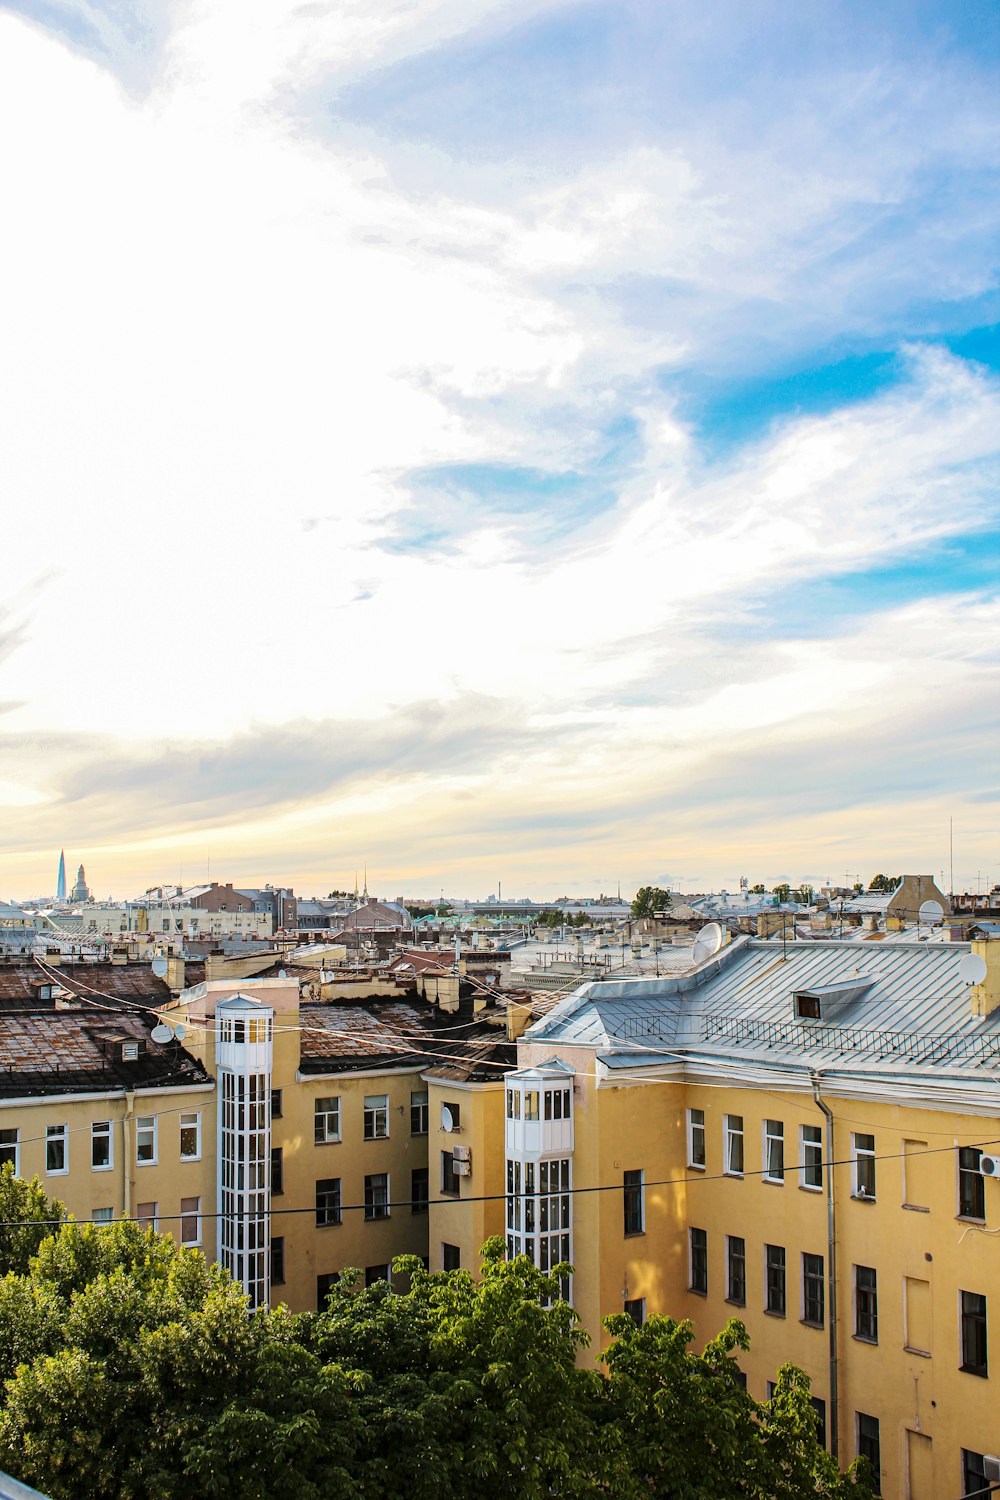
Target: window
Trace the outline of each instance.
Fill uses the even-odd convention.
[[[411,1173],[411,1213],[419,1214],[428,1212],[429,1190],[429,1170],[425,1167],[413,1169]]]
[[[442,1151],[441,1156],[441,1191],[442,1195],[458,1197],[460,1190],[460,1181],[454,1170],[454,1160],[453,1153],[449,1151]]]
[[[158,1203],[154,1202],[145,1202],[137,1204],[136,1216],[140,1225],[149,1230],[156,1230],[158,1221]]]
[[[388,1283],[390,1279],[390,1266],[384,1263],[376,1265],[365,1267],[365,1287],[371,1287],[377,1282],[383,1281]]]
[[[636,1325],[641,1327],[645,1321],[645,1298],[638,1298],[636,1299],[625,1299],[623,1309],[626,1315],[632,1318]]]
[[[928,1141],[903,1139],[903,1205],[908,1208],[929,1213],[931,1198],[931,1177],[933,1157],[928,1155]]]
[[[864,1413],[856,1412],[856,1438],[857,1456],[866,1458],[873,1467],[875,1493],[881,1493],[880,1484],[880,1443],[878,1419]]]
[[[460,1247],[447,1243],[442,1243],[442,1270],[447,1271],[455,1271],[461,1268],[461,1254]]]
[[[644,1172],[640,1170],[628,1170],[624,1172],[623,1205],[624,1235],[636,1235],[644,1233]]]
[[[700,1109],[688,1109],[687,1114],[688,1138],[688,1164],[692,1167],[704,1170],[706,1165],[706,1140],[704,1111]]]
[[[46,1130],[46,1175],[65,1175],[68,1171],[68,1128],[65,1124],[48,1126]]]
[[[519,1119],[521,1116],[521,1095],[519,1091],[511,1089],[506,1090],[506,1111],[508,1119]]]
[[[800,1126],[800,1187],[812,1190],[820,1190],[823,1185],[823,1139],[822,1128],[817,1125]]]
[[[386,1219],[390,1216],[389,1199],[389,1173],[366,1175],[364,1186],[364,1216],[366,1221]]]
[[[410,1131],[412,1136],[428,1135],[429,1123],[428,1094],[425,1090],[411,1093],[410,1106]]]
[[[389,1133],[388,1116],[388,1095],[378,1095],[376,1096],[366,1096],[364,1103],[364,1123],[363,1134],[365,1140],[386,1139]]]
[[[821,1010],[819,998],[805,994],[796,994],[794,998],[796,1017],[800,1019],[812,1019],[817,1020],[821,1019]]]
[[[984,1378],[988,1376],[987,1347],[987,1317],[986,1296],[963,1291],[960,1293],[961,1307],[961,1370]]]
[[[875,1135],[852,1133],[852,1167],[853,1173],[852,1192],[857,1199],[875,1200]]]
[[[317,1309],[322,1312],[326,1310],[328,1295],[338,1280],[338,1272],[321,1274],[317,1276]]]
[[[157,1116],[136,1117],[136,1160],[139,1165],[155,1164],[157,1159]]]
[[[285,1283],[285,1242],[284,1237],[272,1237],[271,1244],[271,1254],[270,1277],[272,1285],[280,1285]]]
[[[742,1176],[744,1171],[744,1150],[743,1117],[736,1115],[725,1115],[724,1120],[724,1172],[730,1175]]]
[[[820,1328],[824,1326],[825,1307],[824,1260],[820,1255],[803,1253],[802,1258],[802,1322]]]
[[[275,1196],[283,1195],[283,1147],[271,1148],[271,1193]]]
[[[91,1221],[96,1224],[105,1224],[113,1221],[113,1207],[101,1207],[94,1209],[91,1217]]]
[[[986,1473],[984,1455],[970,1450],[962,1449],[963,1495],[968,1496],[980,1495],[985,1491],[989,1490],[991,1482]]]
[[[341,1178],[316,1180],[316,1206],[315,1210],[317,1227],[324,1227],[342,1224]]]
[[[19,1128],[5,1128],[0,1131],[0,1166],[9,1163],[12,1167],[15,1176],[19,1176]]]
[[[278,1119],[282,1118],[283,1106],[283,1097],[281,1089],[272,1089],[271,1094],[271,1109],[272,1119]]]
[[[113,1163],[112,1126],[110,1121],[98,1121],[92,1123],[91,1130],[92,1156],[92,1170],[111,1170]]]
[[[768,1313],[784,1317],[786,1313],[786,1257],[784,1247],[768,1244],[765,1247],[765,1308]]]
[[[183,1112],[180,1117],[180,1160],[185,1161],[198,1160],[201,1156],[201,1114],[197,1112]]]
[[[200,1227],[200,1197],[195,1197],[181,1198],[180,1240],[183,1245],[194,1245],[199,1244],[201,1239]]]
[[[692,1227],[689,1232],[690,1266],[690,1290],[702,1294],[708,1294],[707,1230]]]
[[[571,1112],[571,1093],[570,1088],[564,1089],[549,1089],[544,1092],[544,1106],[543,1111],[545,1120],[552,1120],[569,1119]]]
[[[745,1239],[741,1237],[726,1236],[727,1260],[727,1300],[738,1305],[745,1305],[746,1297],[746,1252]]]
[[[810,1401],[816,1420],[817,1440],[821,1447],[826,1448],[827,1444],[826,1419],[826,1402],[821,1398],[811,1396]]]
[[[985,1204],[984,1179],[980,1171],[981,1150],[975,1147],[959,1148],[958,1156],[959,1178],[959,1217],[981,1220],[985,1220]]]
[[[784,1181],[784,1122],[768,1119],[764,1123],[763,1146],[763,1170],[762,1177],[765,1182],[779,1183]]]
[[[539,1117],[539,1101],[538,1092],[534,1090],[529,1090],[524,1093],[524,1119],[527,1121],[537,1121]]]
[[[314,1106],[314,1139],[316,1144],[339,1142],[341,1138],[340,1096],[316,1098]]]
[[[856,1265],[854,1269],[855,1333],[857,1338],[877,1343],[878,1331],[877,1306],[877,1280],[875,1268]]]
[[[461,1129],[461,1109],[460,1104],[450,1101],[445,1101],[442,1107],[442,1111],[447,1111],[450,1118],[450,1132],[459,1132]]]

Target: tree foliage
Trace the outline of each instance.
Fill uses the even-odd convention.
[[[670,892],[659,887],[643,886],[637,892],[631,906],[631,916],[636,919],[652,919],[668,910],[671,905],[671,897]]]
[[[790,898],[791,892],[791,887],[787,882],[781,882],[772,889],[772,893],[778,900],[781,903],[787,902]]]
[[[0,1465],[59,1500],[480,1500],[485,1492],[532,1500],[616,1495],[624,1500],[708,1500],[727,1494],[778,1500],[867,1500],[872,1492],[857,1474],[842,1476],[818,1444],[805,1376],[786,1366],[771,1403],[756,1403],[733,1378],[748,1338],[734,1322],[700,1354],[692,1353],[690,1325],[653,1317],[641,1328],[620,1315],[607,1321],[612,1338],[600,1371],[578,1362],[587,1340],[555,1274],[543,1275],[524,1256],[508,1262],[501,1240],[487,1242],[480,1279],[466,1272],[431,1273],[413,1256],[394,1263],[398,1290],[345,1271],[321,1312],[292,1315],[284,1308],[249,1316],[243,1295],[220,1268],[138,1224],[80,1225],[70,1221],[43,1240],[25,1264],[16,1245],[0,1267],[0,1375],[7,1395],[0,1417]],[[22,1199],[34,1218],[57,1217],[36,1184]]]
[[[875,893],[891,893],[898,887],[901,876],[890,876],[880,873],[873,876],[869,884],[868,891]]]

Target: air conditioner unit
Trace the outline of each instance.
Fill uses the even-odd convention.
[[[456,1145],[453,1149],[453,1158],[455,1162],[471,1162],[471,1148],[466,1145]]]
[[[979,1169],[981,1173],[984,1177],[1000,1177],[1000,1157],[984,1154],[980,1156]]]
[[[471,1177],[471,1161],[453,1160],[453,1172],[456,1177]]]
[[[984,1473],[987,1484],[994,1485],[1000,1482],[1000,1457],[992,1455],[984,1455],[983,1461]]]

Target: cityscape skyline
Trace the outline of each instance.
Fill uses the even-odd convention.
[[[0,6],[0,118],[17,148],[4,179],[12,222],[0,262],[17,295],[0,356],[11,569],[0,600],[0,875],[9,894],[50,888],[53,848],[83,851],[96,890],[117,893],[205,868],[309,888],[367,858],[393,888],[491,889],[498,875],[523,894],[664,882],[698,886],[899,868],[948,873],[948,820],[955,819],[956,885],[995,876],[1000,803],[996,772],[1000,415],[997,28],[988,9],[908,3],[674,7],[635,0],[421,0],[414,5],[272,6],[251,25],[229,4],[57,0],[36,16],[19,0]]]

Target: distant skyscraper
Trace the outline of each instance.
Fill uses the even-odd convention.
[[[65,858],[64,851],[61,851],[59,860],[57,880],[57,899],[61,901],[66,899],[66,881]]]

